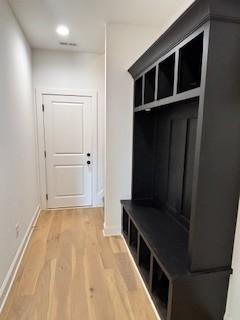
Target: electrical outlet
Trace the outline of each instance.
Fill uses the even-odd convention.
[[[16,238],[20,237],[19,236],[20,230],[20,226],[18,222],[15,227],[16,231]]]

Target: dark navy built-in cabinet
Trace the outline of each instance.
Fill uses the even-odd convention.
[[[229,279],[232,270],[231,264],[240,186],[240,2],[233,0],[199,0],[194,3],[143,55],[129,70],[135,81],[134,106],[132,200],[122,200],[122,232],[160,315],[163,320],[222,320],[224,316]]]

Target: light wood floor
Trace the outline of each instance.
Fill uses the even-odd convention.
[[[120,237],[105,238],[102,234],[102,215],[100,209],[75,209],[71,210],[51,211],[44,212],[40,215],[8,299],[4,309],[0,316],[0,320],[129,320],[155,320],[156,318],[126,250],[124,243]]]

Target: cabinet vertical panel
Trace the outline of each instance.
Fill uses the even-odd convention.
[[[232,255],[238,208],[240,185],[240,93],[239,89],[240,77],[240,47],[235,45],[240,42],[240,24],[230,23],[219,21],[212,21],[210,29],[207,67],[205,88],[199,110],[199,124],[201,128],[198,133],[197,146],[198,162],[193,194],[194,202],[192,207],[190,241],[191,271],[215,269],[221,266],[231,268]]]
[[[175,119],[171,121],[170,141],[169,152],[169,162],[168,185],[168,194],[167,205],[169,209],[174,211],[175,213],[180,212],[182,204],[182,192],[184,172],[185,151],[186,145],[187,121],[184,119]]]
[[[168,182],[169,160],[169,152],[171,125],[171,121],[168,120],[166,115],[161,115],[163,116],[156,119],[155,140],[155,158],[154,165],[155,169],[154,182],[154,201],[157,206],[164,207],[167,201],[167,188]]]
[[[181,211],[183,216],[188,222],[188,225],[191,217],[192,199],[193,176],[194,163],[195,155],[196,133],[197,127],[197,119],[195,118],[191,118],[193,119],[188,119],[187,124],[187,129],[185,157],[184,179],[183,184],[182,203],[182,207]]]
[[[228,284],[230,274],[228,270],[223,272],[210,273],[202,274],[198,274],[187,277],[180,278],[173,281],[171,308],[169,319],[170,320],[223,320],[225,312],[227,294]]]

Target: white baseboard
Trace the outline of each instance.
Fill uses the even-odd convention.
[[[64,210],[65,211],[69,211],[67,210],[72,211],[74,209],[85,209],[100,208],[100,209],[104,207],[99,205],[94,206],[96,205],[92,205],[90,206],[83,206],[67,207],[63,207],[53,208],[43,209],[41,210],[54,211],[60,211]],[[80,212],[79,214],[81,214]]]
[[[38,206],[33,215],[33,217],[18,249],[11,265],[6,276],[0,289],[0,315],[1,313],[8,296],[14,281],[21,262],[25,251],[32,233],[34,227],[41,211],[40,206]]]
[[[151,305],[154,311],[157,320],[162,320],[155,306],[147,288],[141,275],[136,264],[135,260],[134,260],[127,244],[125,238],[121,235],[122,238],[124,242],[127,249],[128,253],[136,271],[145,291]],[[228,320],[232,320],[230,319],[225,319]]]
[[[114,226],[108,227],[104,224],[106,223],[104,223],[103,235],[106,237],[113,236],[117,236],[121,235],[121,227],[119,226]]]

